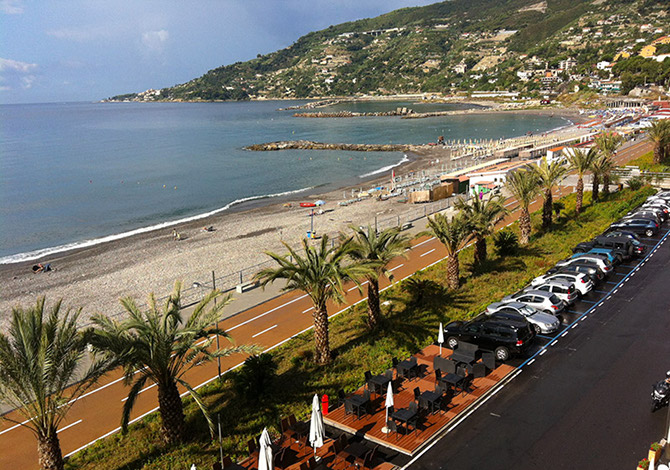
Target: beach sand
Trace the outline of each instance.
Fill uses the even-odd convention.
[[[0,330],[6,331],[12,307],[19,305],[25,308],[34,304],[38,296],[46,296],[49,305],[62,297],[65,307],[82,308],[82,322],[86,323],[91,315],[98,313],[111,315],[122,311],[118,299],[128,296],[144,302],[148,293],[153,292],[159,297],[170,294],[176,279],[183,281],[184,287],[190,287],[194,281],[209,282],[212,269],[217,277],[268,261],[265,251],[286,252],[281,241],[296,246],[310,228],[310,209],[297,207],[300,201],[322,199],[326,201],[325,214],[314,216],[314,226],[317,234],[336,233],[350,226],[373,225],[375,216],[381,219],[401,215],[418,207],[399,203],[396,198],[385,201],[369,199],[344,207],[337,204],[342,199],[344,187],[323,194],[295,195],[291,198],[292,208],[283,207],[285,200],[246,210],[244,205],[223,213],[174,227],[185,239],[177,241],[173,239],[173,226],[94,246],[53,255],[38,262],[50,262],[56,271],[44,273],[32,273],[33,261],[0,266],[0,281],[2,288],[0,299]],[[397,176],[424,169],[438,169],[430,164],[436,159],[448,160],[448,151],[440,147],[423,147],[411,155],[413,160],[396,169]],[[389,185],[389,172],[355,186],[369,188],[376,182]],[[555,109],[555,114],[575,117],[575,113]],[[213,232],[203,231],[204,226],[214,226]]]

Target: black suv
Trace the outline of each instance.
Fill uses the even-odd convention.
[[[524,319],[490,317],[480,316],[469,322],[455,321],[448,324],[444,330],[447,336],[447,346],[452,349],[457,348],[460,341],[476,344],[483,350],[493,351],[497,360],[504,362],[514,355],[525,354],[536,334],[531,325]]]
[[[584,242],[577,245],[573,250],[574,253],[585,253],[594,248],[603,248],[611,250],[612,254],[619,258],[619,260],[629,260],[634,254],[638,254],[635,249],[630,239],[623,237],[598,236],[589,242]]]

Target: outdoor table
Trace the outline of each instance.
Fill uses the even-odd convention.
[[[455,374],[451,373],[442,377],[441,381],[444,382],[454,389],[458,388],[460,391],[464,391],[463,384],[465,377]]]
[[[366,400],[363,396],[357,395],[353,395],[345,399],[356,409],[356,412],[357,416],[360,416],[360,411],[361,407],[365,407],[369,401],[370,400]]]
[[[411,421],[415,421],[417,416],[417,412],[411,412],[408,408],[404,408],[396,411],[392,414],[392,419],[396,420],[402,423],[406,429],[406,433],[409,432],[408,426]],[[415,425],[416,428],[416,422]]]
[[[404,378],[411,378],[412,373],[418,369],[418,364],[416,359],[417,358],[413,357],[409,359],[404,360],[397,364],[396,368],[399,374]]]
[[[373,392],[380,395],[384,393],[388,384],[391,380],[383,374],[382,375],[372,376],[368,383],[368,387],[371,388]],[[372,384],[372,387],[369,385]]]
[[[441,400],[443,395],[434,391],[424,391],[420,397],[420,401],[429,405],[431,413],[434,413],[436,408],[439,410],[441,405]]]

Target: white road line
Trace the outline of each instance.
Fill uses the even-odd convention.
[[[560,336],[562,337],[566,336],[568,333],[568,331],[566,331]]]
[[[277,327],[279,325],[277,324],[276,324],[271,327],[267,328],[267,329],[255,334],[256,335],[252,335],[252,338],[254,338],[260,335]]]
[[[312,307],[311,307],[307,309],[302,312],[303,314],[308,312],[314,309],[313,305]]]
[[[414,249],[422,245],[435,239],[436,239],[436,237],[432,237],[428,239],[413,246],[412,245],[412,249]]]
[[[579,324],[575,324],[570,328],[572,329],[576,328],[578,325]]]
[[[156,387],[156,383],[154,383],[146,387],[138,392],[138,395],[154,387]],[[126,397],[121,400],[122,402],[126,402],[128,399],[128,397]]]
[[[404,266],[404,264],[400,264],[394,267],[395,268],[388,269],[388,272],[391,272],[403,266]]]
[[[57,430],[57,433],[59,433],[65,430],[82,422],[83,420],[81,419],[64,427],[59,430]]]
[[[545,354],[547,351],[547,349],[543,349],[540,353],[539,355],[541,356]]]
[[[28,423],[32,419],[28,419],[19,424],[15,424],[15,425],[2,431],[0,431],[0,435],[1,435],[12,430],[17,428]]]
[[[308,296],[307,293],[303,295],[283,304],[268,311],[255,317],[241,323],[226,330],[229,332],[236,329],[257,319],[265,316],[279,309],[291,304]]]
[[[553,347],[554,345],[558,343],[558,340],[555,340],[549,345]]]
[[[437,249],[433,249],[420,255],[420,257],[423,257],[435,251]]]
[[[357,287],[356,285],[346,291],[349,292],[350,292],[356,289],[358,289],[358,285]],[[361,283],[361,286],[367,285],[368,281],[364,281],[366,282]]]
[[[535,362],[536,359],[535,358],[531,360],[530,360],[527,365],[530,365]]]

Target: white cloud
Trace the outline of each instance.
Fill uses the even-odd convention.
[[[161,53],[163,52],[164,46],[169,38],[169,33],[166,29],[162,29],[157,31],[149,31],[142,33],[142,43],[150,52]]]
[[[0,72],[4,72],[27,73],[37,68],[37,64],[17,61],[16,60],[0,58]]]
[[[14,14],[22,14],[24,11],[23,4],[22,0],[0,0],[0,13],[9,14],[13,15]]]

